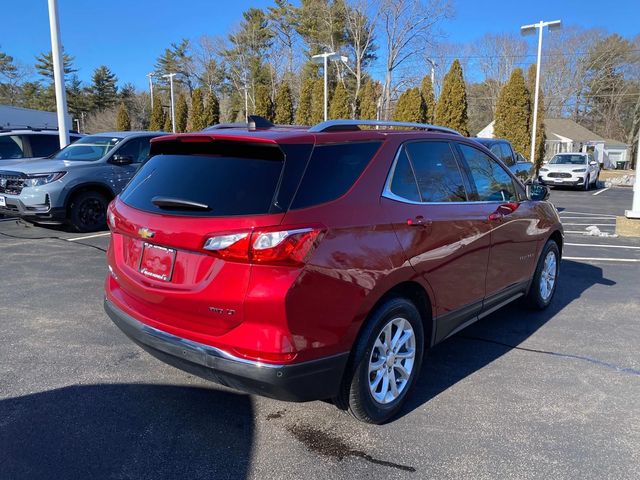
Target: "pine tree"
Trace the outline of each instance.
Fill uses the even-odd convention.
[[[536,132],[535,158],[530,160],[535,163],[536,173],[542,165],[544,159],[546,147],[546,133],[544,123],[545,116],[544,97],[542,88],[540,88],[538,99],[538,106]],[[533,127],[533,114],[535,87],[536,67],[533,63],[529,68],[527,74],[527,86],[530,93],[531,117],[529,132],[529,139],[531,136],[531,130]],[[520,152],[526,157],[530,156],[530,150],[525,152]]]
[[[374,82],[369,80],[364,83],[358,102],[358,118],[365,120],[377,120],[377,97],[376,86]]]
[[[173,132],[172,116],[171,115],[170,111],[169,111],[165,113],[163,129],[166,132]]]
[[[425,105],[419,89],[417,88],[409,88],[401,94],[396,104],[396,108],[394,114],[394,120],[399,121],[420,123],[424,121],[425,115]]]
[[[165,121],[165,115],[161,99],[159,95],[154,95],[153,103],[153,107],[151,112],[149,124],[149,130],[154,131],[162,131],[164,127]]]
[[[435,116],[436,103],[433,85],[430,75],[426,75],[423,79],[421,85],[420,92],[424,102],[425,106],[425,115],[424,122],[433,124],[435,120],[434,114]]]
[[[191,107],[189,110],[189,119],[188,124],[189,131],[200,131],[207,127],[206,119],[204,115],[204,110],[202,90],[199,88],[195,88],[193,92],[191,100]]]
[[[102,65],[94,70],[92,77],[92,84],[90,88],[92,105],[94,110],[102,111],[103,110],[113,106],[117,101],[117,77],[106,66]]]
[[[182,133],[187,131],[188,111],[188,105],[184,94],[180,93],[177,99],[175,113],[176,128],[176,132]]]
[[[451,128],[466,136],[469,136],[468,127],[468,120],[466,91],[462,68],[459,61],[455,59],[448,73],[445,75],[440,95],[437,102],[435,118],[439,125]]]
[[[129,114],[126,106],[124,102],[121,102],[118,109],[116,119],[116,131],[127,131],[131,130],[131,122]]]
[[[38,74],[53,82],[54,78],[54,72],[52,52],[50,51],[46,53],[44,52],[36,56],[36,62],[35,67]],[[65,77],[78,71],[73,65],[74,57],[63,52],[63,69]]]
[[[255,92],[255,105],[254,114],[262,117],[270,121],[273,119],[273,114],[274,106],[270,94],[269,88],[265,85],[256,85]]]
[[[338,81],[329,106],[329,118],[334,119],[346,119],[350,118],[351,109],[348,94],[342,82]]]
[[[518,152],[528,152],[530,148],[530,117],[531,113],[530,98],[530,94],[526,86],[522,69],[516,68],[512,73],[510,79],[502,88],[499,94],[496,106],[494,121],[494,136],[498,138],[504,138],[510,141],[514,149]]]
[[[310,124],[313,125],[320,123],[324,120],[324,83],[322,79],[316,79],[314,81],[311,99],[311,107]]]
[[[220,123],[220,106],[219,101],[217,97],[213,91],[209,91],[206,96],[205,113],[205,122],[207,126],[211,126]]]
[[[300,125],[311,125],[311,114],[313,90],[315,83],[313,79],[307,78],[302,83],[302,84],[298,106],[296,113],[296,123]]]
[[[282,125],[289,125],[293,124],[294,117],[293,100],[291,90],[289,86],[286,82],[282,82],[278,88],[276,96],[274,123]]]

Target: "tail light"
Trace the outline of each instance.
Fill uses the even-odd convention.
[[[251,231],[235,232],[218,235],[207,238],[203,247],[207,252],[226,260],[263,264],[295,266],[304,264],[317,244],[323,229],[319,227],[289,228],[275,227]]]

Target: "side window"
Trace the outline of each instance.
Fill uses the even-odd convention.
[[[509,144],[505,143],[500,143],[500,147],[501,145],[502,155],[498,157],[508,166],[510,167],[515,164],[514,159],[514,158],[512,150]]]
[[[60,150],[59,135],[28,135],[31,147],[32,155],[35,157],[46,157]]]
[[[406,151],[413,166],[422,202],[453,202],[466,201],[467,199],[461,172],[448,142],[428,141],[430,142],[411,142],[406,145]]]
[[[313,150],[306,170],[295,195],[291,208],[296,209],[317,205],[337,199],[348,191],[363,171],[380,147],[381,142],[358,142],[316,146]]]
[[[461,150],[468,167],[477,191],[477,201],[513,201],[517,200],[515,188],[511,176],[496,162],[487,155],[479,150],[470,146],[463,144],[458,144]]]
[[[502,158],[502,152],[501,145],[498,143],[496,143],[492,145],[489,150],[497,157],[500,158]]]
[[[4,136],[0,136],[0,159],[18,159],[24,157],[23,141],[20,136],[14,135],[8,135]]]
[[[131,155],[133,163],[138,163],[146,161],[148,159],[150,147],[150,137],[142,137],[129,140],[120,147],[116,153],[120,155]]]
[[[418,187],[412,166],[411,166],[404,147],[403,146],[398,157],[390,187],[391,192],[396,195],[405,199],[416,202],[420,202],[421,198],[418,189]]]

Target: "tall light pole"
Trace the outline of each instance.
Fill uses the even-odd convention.
[[[561,21],[558,20],[548,22],[542,21],[535,24],[521,26],[520,30],[522,35],[529,35],[535,33],[535,30],[538,29],[538,37],[537,58],[536,71],[533,116],[531,140],[531,153],[530,160],[535,163],[535,156],[537,121],[539,94],[539,89],[541,61],[543,30],[545,26],[551,31],[561,28]]]
[[[636,151],[635,174],[635,180],[633,189],[634,193],[632,203],[632,210],[625,211],[625,215],[627,218],[640,219],[640,131],[638,137],[638,143]]]
[[[328,60],[336,61],[340,60],[345,63],[348,61],[347,57],[338,54],[334,52],[327,52],[312,56],[312,60],[316,63],[320,63],[323,64],[324,72],[324,120],[326,121],[328,118]]]
[[[48,0],[49,19],[52,50],[53,69],[56,99],[56,106],[60,147],[63,148],[69,144],[69,130],[67,110],[63,56],[60,38],[60,31],[58,13],[57,0]]]
[[[147,76],[149,80],[149,85],[151,104],[151,108],[153,111],[154,103],[153,84],[153,80],[152,80],[155,75],[154,71],[149,73],[148,72]]]
[[[430,58],[426,58],[426,61],[430,64],[431,68],[431,77],[432,87],[435,91],[435,69],[438,65]]]
[[[169,78],[170,84],[170,93],[171,109],[172,131],[174,133],[176,133],[175,117],[175,113],[174,92],[173,79],[176,74],[177,73],[170,73],[162,76],[165,78]]]

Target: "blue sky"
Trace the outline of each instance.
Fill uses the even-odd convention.
[[[234,1],[202,0],[107,0],[95,1],[59,0],[59,5],[63,42],[67,51],[74,56],[79,77],[86,82],[95,67],[105,63],[116,73],[121,83],[131,82],[141,89],[146,87],[145,74],[151,70],[157,56],[172,42],[184,37],[194,39],[203,34],[222,35],[239,23],[242,11],[250,7],[264,7],[272,4],[271,0]],[[640,2],[636,0],[612,0],[605,3],[593,0],[538,0],[534,1],[456,0],[455,4],[455,17],[442,26],[449,42],[470,42],[486,33],[517,32],[520,25],[541,20],[562,19],[565,24],[587,27],[601,27],[629,38],[639,34]],[[47,2],[43,0],[2,1],[2,27],[0,31],[0,49],[23,63],[32,63],[35,55],[50,48]]]

